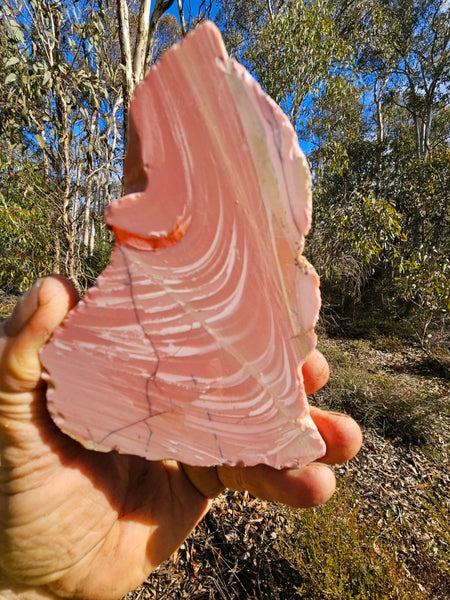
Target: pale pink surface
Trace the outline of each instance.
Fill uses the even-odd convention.
[[[151,460],[172,458],[194,465],[265,463],[275,467],[301,466],[323,455],[326,448],[311,419],[303,386],[297,375],[297,366],[315,346],[314,328],[320,304],[317,274],[299,253],[311,221],[310,173],[287,118],[240,65],[228,58],[217,28],[207,22],[166,54],[138,88],[131,108],[130,133],[125,169],[126,196],[108,207],[105,221],[113,228],[117,242],[108,267],[42,352],[42,362],[49,373],[48,408],[59,427],[88,447],[142,455]]]

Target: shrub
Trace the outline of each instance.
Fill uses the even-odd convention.
[[[54,237],[51,224],[46,213],[45,206],[39,206],[31,200],[26,198],[20,202],[10,200],[8,206],[0,195],[0,287],[6,292],[17,294],[25,291],[39,277],[51,272],[54,255]]]

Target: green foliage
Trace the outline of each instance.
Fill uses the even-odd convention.
[[[355,41],[358,66],[366,81],[373,89],[381,116],[391,101],[397,108],[397,112],[408,119],[410,127],[412,148],[416,157],[425,158],[434,149],[439,138],[434,130],[438,107],[442,108],[448,103],[449,95],[449,18],[450,14],[448,4],[440,0],[388,0],[381,2],[369,0],[361,4],[364,8],[357,22]],[[387,122],[386,134],[390,128]]]
[[[9,294],[18,294],[24,291],[38,278],[51,271],[55,255],[55,233],[52,224],[52,213],[47,198],[35,192],[45,186],[39,174],[29,169],[26,163],[22,166],[20,156],[16,153],[9,154],[0,147],[0,180],[4,180],[0,193],[0,289]]]
[[[247,47],[244,54],[244,58],[263,86],[272,97],[286,109],[295,124],[300,109],[306,97],[313,92],[315,88],[320,88],[329,74],[329,70],[339,61],[344,62],[350,50],[343,38],[339,36],[334,11],[334,2],[327,0],[314,0],[309,2],[289,1],[260,27],[255,44]]]
[[[88,249],[85,249],[84,254],[83,273],[84,277],[83,284],[83,288],[88,288],[95,284],[95,282],[99,274],[105,269],[109,262],[113,244],[113,237],[106,229],[102,231],[102,234],[96,237],[95,244],[93,251],[89,253]]]
[[[403,215],[403,222],[408,235],[410,248],[417,248],[422,245],[428,248],[435,246],[447,252],[450,248],[450,214],[449,210],[450,184],[450,148],[438,148],[425,159],[410,157],[402,145],[399,149],[395,144],[389,160],[380,165],[380,173],[384,175],[382,183],[383,188]]]
[[[346,141],[333,135],[313,155],[316,178],[315,205],[315,225],[310,241],[309,252],[321,275],[328,303],[343,306],[366,302],[369,296],[372,304],[388,307],[399,316],[414,313],[417,325],[416,331],[422,341],[439,339],[433,332],[432,338],[426,338],[430,329],[434,332],[443,332],[448,318],[449,292],[450,219],[448,205],[450,194],[450,157],[448,149],[437,150],[425,158],[417,158],[406,152],[403,145],[389,149],[386,143],[366,141],[357,138]]]
[[[400,282],[404,287],[402,295],[407,300],[415,302],[424,311],[428,314],[440,311],[447,313],[450,309],[450,257],[437,249],[432,247],[430,254],[421,246],[412,252],[410,256],[402,261],[400,271],[406,275]]]
[[[449,315],[450,301],[450,215],[449,207],[450,187],[450,154],[448,149],[439,149],[423,159],[411,158],[404,160],[402,155],[398,156],[395,167],[389,174],[389,184],[384,187],[403,214],[402,225],[407,234],[407,240],[398,262],[398,269],[395,279],[395,290],[399,300],[408,303],[415,316],[417,324],[416,330],[422,343],[437,339],[435,333],[444,332]],[[431,338],[427,338],[430,328],[432,331]]]
[[[25,207],[15,204],[10,204],[7,208],[0,199],[0,288],[10,293],[17,293],[25,291],[36,279],[48,273],[53,253],[52,232],[41,206],[31,206]]]
[[[7,179],[13,171],[32,201],[36,215],[30,216],[15,194],[8,178],[3,188],[4,221],[9,223],[9,229],[4,231],[4,252],[10,250],[17,239],[20,250],[3,261],[3,285],[13,285],[21,289],[38,274],[55,270],[70,277],[80,291],[83,286],[85,249],[88,255],[94,251],[96,235],[102,236],[102,223],[97,217],[111,200],[114,189],[119,187],[122,158],[120,76],[116,44],[116,28],[107,9],[93,0],[83,0],[75,4],[62,0],[49,3],[42,0],[5,0],[0,9],[3,27],[0,37],[0,93],[3,103],[0,113],[0,135],[5,156],[11,155],[16,162],[3,172]],[[24,212],[17,214],[17,204]],[[46,244],[54,245],[48,253]],[[37,172],[39,177],[27,176]]]
[[[337,288],[342,302],[347,294],[356,301],[361,299],[362,291],[368,279],[380,265],[389,264],[399,255],[399,249],[406,239],[401,226],[401,217],[390,203],[370,192],[365,195],[355,192],[340,203],[325,204],[319,200],[316,211],[316,224],[308,248],[318,270],[331,286]]]
[[[322,278],[326,302],[342,307],[367,302],[397,310],[397,316],[415,314],[418,336],[424,341],[430,330],[443,332],[448,312],[448,257],[450,253],[450,168],[446,105],[449,71],[449,11],[441,2],[417,2],[407,0],[378,3],[369,0],[340,9],[339,33],[355,48],[356,61],[351,69],[329,70],[319,94],[313,96],[306,112],[301,134],[315,143],[311,158],[315,180],[315,227],[309,250]],[[363,210],[358,204],[361,198],[376,199],[380,209]]]
[[[413,305],[417,320],[417,331],[422,346],[430,345],[436,335],[443,334],[449,322],[450,304],[450,256],[435,247],[425,249],[423,245],[418,248],[413,249],[409,255],[401,260],[398,279],[400,297]],[[427,333],[431,324],[435,333]]]
[[[363,141],[368,128],[361,119],[362,103],[361,85],[347,69],[339,72],[329,73],[309,105],[302,107],[301,118],[299,124],[299,134],[301,138],[306,140],[313,144],[314,149],[310,155],[315,169],[325,168],[329,171],[342,174],[347,166],[347,158],[346,149],[349,144]],[[318,172],[317,177],[321,176]]]

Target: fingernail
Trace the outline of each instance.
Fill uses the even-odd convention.
[[[39,290],[42,283],[43,279],[38,279],[29,290],[22,295],[15,307],[12,315],[5,323],[5,332],[8,337],[14,337],[18,335],[35,312],[39,305]]]

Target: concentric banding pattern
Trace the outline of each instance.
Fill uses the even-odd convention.
[[[128,171],[147,184],[138,191],[128,176],[128,187],[133,193],[108,208],[107,222],[122,232],[130,231],[130,238],[123,237],[114,250],[110,265],[43,352],[43,362],[49,373],[49,408],[57,425],[89,447],[143,455],[149,459],[172,458],[195,465],[267,463],[278,468],[306,464],[324,453],[324,446],[310,418],[304,390],[297,378],[297,366],[315,344],[313,329],[319,306],[318,283],[315,271],[296,267],[296,252],[309,225],[310,202],[309,177],[296,144],[289,152],[295,137],[287,129],[287,119],[234,62],[227,59],[217,31],[208,23],[168,54],[139,89],[131,109],[132,123],[140,120],[140,129],[132,132],[133,147],[128,152]],[[151,240],[169,235],[181,218],[189,225],[181,239],[157,250]],[[237,98],[245,96],[251,107],[242,110]],[[299,208],[295,205],[295,189],[303,190]],[[302,318],[301,303],[309,307],[309,319]],[[184,95],[175,92],[174,81]]]

